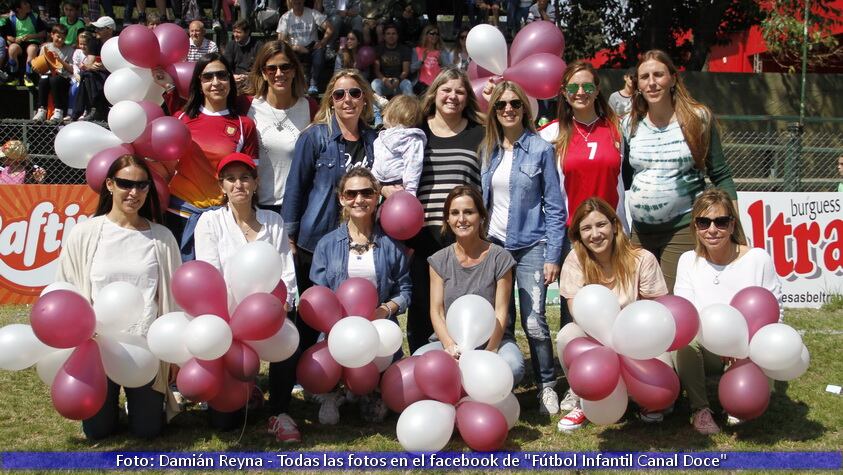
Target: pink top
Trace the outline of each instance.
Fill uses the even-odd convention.
[[[632,286],[621,289],[614,282],[611,287],[607,286],[611,291],[617,295],[621,309],[642,298],[656,298],[667,294],[668,292],[664,278],[658,262],[653,254],[643,249],[637,249],[636,265],[637,264]],[[585,286],[583,269],[573,249],[566,258],[561,271],[561,277],[559,285],[561,295],[568,299],[572,299],[581,288]]]
[[[426,53],[424,47],[416,47],[416,52],[418,60],[422,62],[421,68],[419,72],[419,82],[429,86],[439,73],[441,70],[441,51],[437,50],[427,50],[426,56],[422,56]]]
[[[15,185],[24,184],[26,176],[26,170],[22,169],[18,171],[12,172],[9,171],[9,167],[2,167],[0,170],[0,184],[7,185]]]

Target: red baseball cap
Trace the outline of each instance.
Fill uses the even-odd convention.
[[[253,170],[256,170],[256,165],[252,158],[248,155],[238,152],[234,152],[224,157],[218,164],[216,173],[218,177],[223,169],[227,166],[233,163],[240,163],[244,165]]]

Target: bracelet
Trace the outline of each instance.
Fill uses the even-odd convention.
[[[392,311],[387,303],[383,303],[385,304],[382,304],[378,307],[383,307],[387,312],[388,314],[387,319],[391,318],[392,314]]]

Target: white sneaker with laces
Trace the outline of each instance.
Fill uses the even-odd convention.
[[[32,119],[33,121],[38,122],[42,122],[46,120],[46,109],[42,108],[39,108],[34,115]]]
[[[580,403],[580,399],[570,388],[566,392],[562,401],[559,405],[559,409],[563,411],[571,411],[579,407]]]
[[[49,120],[50,123],[54,123],[56,124],[61,123],[64,117],[63,111],[60,109],[55,109]]]
[[[551,415],[559,412],[559,405],[558,396],[553,388],[549,387],[545,387],[538,395],[539,401],[539,413],[545,415]]]

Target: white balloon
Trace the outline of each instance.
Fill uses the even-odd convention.
[[[149,87],[145,95],[143,100],[151,102],[157,105],[162,105],[164,101],[163,95],[166,89],[153,82]]]
[[[492,336],[496,323],[494,308],[485,298],[477,295],[470,294],[456,298],[447,310],[446,319],[446,325],[449,334],[463,352],[473,350],[487,341]]]
[[[271,292],[280,281],[284,268],[284,261],[276,249],[266,241],[254,241],[240,248],[230,260],[231,265],[226,273],[226,280],[235,299],[239,302],[252,293],[261,292]]]
[[[647,359],[654,358],[667,351],[674,339],[676,330],[674,319],[670,310],[661,303],[650,300],[640,300],[632,303],[620,311],[614,323],[612,331],[612,344],[615,351],[625,356],[636,359]]]
[[[140,101],[145,99],[148,90],[153,83],[153,78],[150,69],[132,67],[122,68],[110,74],[106,80],[104,86],[104,93],[109,103],[116,104],[122,101]]]
[[[496,353],[484,350],[469,350],[461,354],[459,361],[462,385],[466,392],[473,400],[489,404],[495,404],[506,398],[512,391],[514,380],[512,370],[505,360]]]
[[[797,378],[806,372],[810,364],[810,355],[807,347],[803,344],[799,360],[791,366],[782,370],[769,370],[762,368],[763,372],[769,377],[775,380],[786,381],[790,381]]]
[[[390,355],[382,357],[377,357],[372,361],[378,369],[379,373],[382,373],[393,363],[394,355]]]
[[[96,124],[86,121],[76,121],[60,128],[55,140],[54,147],[57,155],[63,163],[73,168],[85,169],[91,157],[103,150],[121,145],[122,141],[110,131]]]
[[[250,340],[244,342],[256,352],[261,360],[272,362],[278,362],[283,361],[291,357],[296,351],[299,345],[300,336],[295,324],[286,318],[280,330],[272,336],[266,339],[257,341]]]
[[[618,384],[611,394],[602,400],[596,401],[581,399],[582,408],[588,420],[599,425],[607,425],[612,424],[620,420],[626,411],[628,402],[628,398],[627,389],[622,378],[619,378]]]
[[[492,405],[502,412],[507,422],[508,429],[511,430],[516,425],[520,415],[520,404],[514,393],[509,393],[506,398],[499,402]]]
[[[160,368],[160,361],[149,351],[146,340],[141,336],[125,333],[116,333],[108,335],[97,335],[96,340],[101,352],[103,365],[107,376],[118,385],[129,388],[141,387],[151,382],[157,375]]]
[[[620,311],[620,307],[617,296],[605,286],[594,284],[583,286],[575,295],[572,308],[573,319],[588,335],[596,339],[606,346],[612,348],[612,331],[616,318]]]
[[[418,348],[411,356],[420,356],[430,351],[437,350],[444,350],[444,345],[439,341],[435,341],[426,344]]]
[[[186,345],[189,352],[197,358],[205,360],[213,360],[222,356],[229,350],[232,342],[232,332],[227,322],[218,316],[209,314],[196,317],[188,323],[185,333]]]
[[[574,322],[570,322],[561,328],[557,335],[556,341],[557,349],[557,356],[560,363],[564,366],[563,357],[564,349],[571,340],[582,337],[587,337],[587,334]]]
[[[124,331],[139,320],[143,313],[145,304],[142,292],[134,285],[120,280],[107,285],[98,292],[93,306],[96,317],[96,332],[102,334],[111,334]]]
[[[77,287],[73,284],[66,282],[58,281],[50,284],[45,287],[38,296],[42,296],[50,292],[57,290],[68,290],[72,291],[76,293],[80,293]]]
[[[64,364],[76,348],[68,348],[66,349],[59,349],[41,358],[36,365],[36,371],[40,379],[50,388],[58,371]]]
[[[185,343],[186,330],[191,319],[184,312],[172,312],[161,316],[153,321],[147,333],[147,340],[150,351],[160,360],[181,365],[185,363],[193,357]]]
[[[781,323],[773,323],[761,327],[753,336],[749,345],[749,356],[752,361],[764,370],[778,371],[788,369],[799,363],[801,359],[802,350],[804,346],[801,337],[798,332],[788,325]]]
[[[119,51],[118,42],[118,37],[114,36],[105,42],[102,46],[100,54],[101,58],[103,64],[109,72],[113,73],[120,69],[124,68],[133,67],[133,65],[126,60]]]
[[[742,359],[748,357],[748,328],[745,318],[736,308],[726,304],[713,304],[699,311],[700,327],[697,338],[706,349],[717,355]]]
[[[143,133],[147,125],[147,116],[144,110],[137,102],[131,101],[120,101],[113,106],[109,112],[108,117],[108,122],[110,130],[119,138],[124,142],[131,143]]]
[[[352,368],[358,368],[366,365],[373,361],[377,354],[379,346],[378,332],[370,321],[364,317],[350,316],[341,319],[332,328],[328,336],[328,348],[331,355],[341,366]]]
[[[396,429],[398,441],[407,452],[437,452],[444,448],[452,436],[456,414],[455,408],[451,405],[431,400],[421,400],[410,405],[400,414]]]
[[[467,51],[471,59],[480,66],[497,75],[503,74],[504,70],[508,67],[508,49],[505,38],[499,29],[489,24],[479,24],[471,29],[468,34],[466,41],[466,45]]]
[[[390,356],[397,352],[401,348],[403,341],[403,333],[400,327],[393,321],[386,319],[379,319],[371,322],[379,335],[379,344],[376,356],[381,357]]]
[[[0,369],[15,371],[22,370],[31,366],[38,362],[41,358],[56,350],[42,342],[34,335],[31,325],[19,324],[12,324],[0,328]]]

